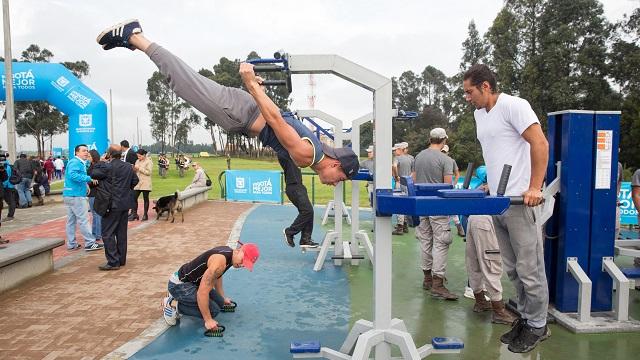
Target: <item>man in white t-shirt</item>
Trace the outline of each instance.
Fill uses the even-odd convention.
[[[518,310],[523,318],[515,320],[510,331],[501,336],[501,341],[508,345],[510,351],[520,353],[528,352],[551,335],[546,323],[548,303],[548,286],[545,272],[541,225],[536,223],[542,198],[542,188],[548,160],[548,144],[539,122],[529,103],[524,99],[497,92],[496,80],[494,75],[486,65],[478,64],[472,66],[463,76],[463,86],[466,100],[476,107],[474,114],[477,130],[477,137],[481,144],[485,162],[490,193],[495,196],[503,166],[507,164],[512,166],[511,175],[505,192],[505,196],[524,196],[524,205],[512,205],[504,214],[493,217],[496,233],[499,243],[504,268],[516,289]]]
[[[54,161],[55,177],[58,179],[62,179],[63,175],[64,165],[63,159],[62,161],[59,155]]]

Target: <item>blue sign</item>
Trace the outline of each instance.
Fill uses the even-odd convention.
[[[638,211],[636,210],[632,200],[632,191],[630,182],[622,182],[621,187],[620,193],[618,199],[620,203],[621,223],[623,225],[638,225]]]
[[[54,158],[61,157],[62,157],[63,149],[64,148],[59,147],[55,147],[53,148],[52,149],[52,155]]]
[[[108,145],[107,138],[107,108],[104,100],[84,84],[65,67],[61,64],[45,63],[12,62],[12,81],[15,101],[46,101],[68,116],[69,122],[69,149],[73,149],[77,144],[85,144],[91,149],[95,149],[101,153],[106,151]],[[6,96],[5,89],[7,81],[3,72],[2,77],[2,86],[0,90],[0,101],[4,101]],[[4,63],[0,61],[0,66],[4,67]]]
[[[239,170],[225,170],[226,184],[226,192],[227,200],[258,202],[270,202],[281,203],[281,171],[275,171]]]

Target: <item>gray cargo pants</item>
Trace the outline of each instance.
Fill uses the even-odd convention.
[[[199,74],[176,56],[156,43],[152,43],[145,52],[157,66],[162,74],[168,79],[171,89],[181,98],[201,112],[221,127],[228,132],[248,134],[248,130],[260,114],[257,104],[249,93],[240,89],[223,86],[210,79]]]
[[[452,242],[452,238],[448,216],[429,216],[427,217],[420,217],[420,224],[416,228],[416,238],[419,240],[421,248],[422,262],[421,266],[422,270],[431,270],[433,274],[441,277],[445,277],[445,272],[447,263],[447,259],[449,247]]]
[[[545,325],[549,299],[547,279],[545,272],[543,245],[541,228],[536,222],[540,212],[540,206],[534,208],[521,205],[512,205],[503,215],[492,216],[502,256],[504,270],[514,285],[516,291],[518,310],[531,327],[541,327]]]

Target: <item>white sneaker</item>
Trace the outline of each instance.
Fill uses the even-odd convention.
[[[467,286],[465,288],[464,294],[463,296],[470,299],[474,299],[475,301],[474,291],[473,293],[473,289]]]
[[[473,289],[467,286],[465,288],[464,297],[475,300]],[[484,296],[486,301],[490,301],[490,300],[485,291],[485,295]]]
[[[171,303],[174,299],[169,293],[168,296],[163,298],[162,302],[163,312],[163,317],[165,321],[168,325],[172,326],[176,325],[177,319],[178,318],[177,309],[171,306]]]

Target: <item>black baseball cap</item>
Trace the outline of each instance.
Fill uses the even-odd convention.
[[[351,148],[341,147],[343,148],[336,148],[329,146],[325,144],[322,144],[323,153],[332,158],[337,159],[340,163],[343,171],[349,180],[358,173],[359,167],[359,162],[357,156]]]

